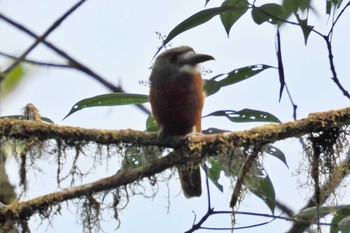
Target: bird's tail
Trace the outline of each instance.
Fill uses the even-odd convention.
[[[198,197],[200,196],[202,192],[201,181],[200,167],[198,165],[194,166],[192,166],[187,164],[185,165],[180,165],[176,168],[178,168],[179,176],[182,188],[184,195],[188,198],[194,197]]]

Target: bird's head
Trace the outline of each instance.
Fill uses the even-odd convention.
[[[164,52],[157,57],[152,69],[152,73],[150,79],[151,82],[155,80],[160,78],[165,79],[171,79],[173,76],[174,78],[180,73],[184,72],[188,73],[197,72],[197,64],[204,62],[215,58],[211,56],[206,54],[200,54],[195,52],[191,47],[185,46],[173,48]]]

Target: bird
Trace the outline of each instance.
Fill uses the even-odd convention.
[[[203,81],[199,67],[199,63],[215,59],[211,55],[196,53],[193,48],[186,46],[181,46],[169,49],[157,56],[155,60],[149,80],[150,86],[149,100],[152,108],[152,114],[158,124],[159,130],[159,137],[164,138],[172,136],[185,136],[192,133],[201,133],[201,124],[202,112],[205,96],[203,89]],[[188,198],[201,196],[202,191],[200,170],[199,165],[191,165],[187,164],[177,166],[181,185],[184,195]]]

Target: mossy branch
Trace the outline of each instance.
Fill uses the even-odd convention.
[[[177,153],[170,153],[170,154],[156,160],[152,163],[135,169],[130,170],[105,178],[98,180],[98,181],[71,188],[45,195],[29,200],[8,205],[0,209],[0,224],[3,224],[7,219],[16,220],[20,220],[27,219],[35,213],[46,210],[49,207],[59,203],[65,201],[110,189],[115,188],[129,184],[135,181],[161,172],[171,167],[185,162],[186,158]]]
[[[80,143],[93,142],[105,145],[127,143],[137,146],[148,146],[152,145],[165,146],[177,148],[181,146],[185,150],[193,150],[200,151],[201,158],[195,157],[185,157],[181,155],[184,153],[170,153],[169,155],[156,159],[151,163],[132,170],[125,171],[109,177],[94,182],[35,198],[31,200],[12,204],[0,209],[0,224],[5,222],[8,219],[18,220],[19,219],[27,219],[34,214],[61,202],[77,198],[126,185],[134,182],[143,178],[152,176],[174,166],[195,160],[199,161],[202,157],[212,156],[218,153],[223,155],[238,146],[261,145],[293,137],[299,137],[313,132],[317,132],[350,124],[350,108],[346,108],[338,110],[311,114],[306,118],[296,121],[278,124],[270,124],[243,131],[220,134],[206,135],[199,134],[193,136],[187,141],[179,140],[163,143],[159,142],[157,134],[131,130],[107,130],[87,129],[76,127],[61,126],[34,121],[9,119],[0,119],[0,137],[4,138],[25,140],[34,138],[40,141],[55,139],[75,143]]]
[[[179,147],[179,139],[165,143],[160,143],[155,133],[147,133],[142,131],[130,130],[108,130],[88,129],[77,127],[62,126],[35,121],[20,120],[14,119],[4,118],[0,120],[0,137],[18,139],[28,139],[34,137],[41,141],[53,139],[57,139],[70,142],[93,142],[104,145],[126,143],[131,143],[135,146],[148,146],[153,145],[158,146]],[[325,130],[350,124],[350,107],[338,110],[333,110],[325,112],[313,113],[306,118],[300,120],[278,124],[269,124],[253,128],[249,130],[239,131],[221,134],[204,135],[200,134],[192,136],[189,144],[193,145],[198,144],[217,147],[216,146],[231,144],[237,146],[241,146],[258,143],[260,144],[271,143],[293,137],[299,137],[314,132]]]

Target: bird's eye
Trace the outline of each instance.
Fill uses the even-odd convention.
[[[173,54],[170,58],[171,63],[176,63],[178,60],[178,56],[176,53],[174,56]]]

